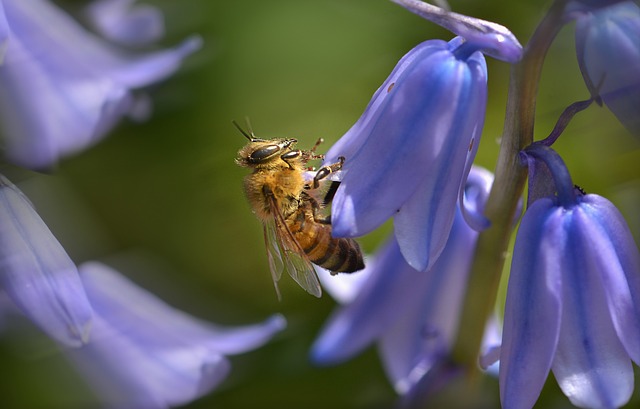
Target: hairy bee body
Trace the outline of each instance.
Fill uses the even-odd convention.
[[[265,194],[265,189],[273,195],[283,215],[289,215],[296,211],[299,206],[300,198],[300,194],[304,191],[305,181],[303,175],[300,169],[304,169],[302,164],[295,164],[293,169],[279,167],[258,165],[251,174],[246,176],[244,180],[244,189],[248,200],[256,216],[262,221],[273,217],[269,194]]]
[[[304,174],[308,160],[322,158],[313,152],[294,149],[296,139],[260,139],[241,130],[249,140],[248,144],[239,151],[236,163],[241,166],[253,168],[253,172],[244,178],[244,189],[248,200],[255,214],[265,225],[265,237],[270,265],[276,287],[281,274],[279,264],[306,290],[316,296],[320,296],[320,286],[311,262],[320,266],[334,273],[343,272],[353,272],[364,268],[362,253],[356,241],[348,238],[333,238],[329,218],[321,214],[324,201],[315,196],[322,179],[334,170],[339,169],[341,163],[320,169],[313,181],[305,180]]]

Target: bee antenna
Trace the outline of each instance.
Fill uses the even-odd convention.
[[[253,132],[248,133],[234,120],[233,119],[232,123],[241,133],[244,136],[250,141],[252,141],[256,138],[255,137],[253,134]]]

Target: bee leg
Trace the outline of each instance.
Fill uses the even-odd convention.
[[[338,158],[338,162],[330,165],[324,166],[318,170],[313,180],[313,188],[315,189],[319,187],[319,182],[328,176],[332,173],[337,171],[341,169],[344,163],[345,159],[342,155]]]
[[[322,202],[323,208],[327,206],[331,203],[340,184],[340,182],[336,181],[331,181],[331,183],[323,199],[322,198]]]
[[[315,153],[316,150],[319,145],[324,142],[324,140],[323,138],[319,138],[314,145],[310,150],[310,152]]]
[[[315,152],[317,148],[324,140],[323,138],[319,138],[311,149],[306,151],[303,151],[302,156],[303,154],[303,160],[306,161],[318,159],[324,159],[324,155],[322,154],[316,154]]]
[[[311,200],[312,212],[313,218],[315,222],[322,224],[331,224],[331,220],[330,216],[326,216],[321,214],[321,207],[317,201],[313,200]]]
[[[310,159],[323,159],[324,157],[324,155],[316,155],[315,152],[319,145],[324,142],[324,139],[323,138],[319,138],[314,145],[308,152]]]

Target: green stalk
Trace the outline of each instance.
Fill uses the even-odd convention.
[[[465,365],[475,372],[485,326],[488,318],[493,312],[510,237],[512,233],[513,222],[518,201],[522,194],[526,177],[526,168],[520,163],[519,152],[533,142],[535,111],[537,91],[545,56],[552,42],[564,24],[563,15],[566,0],[556,0],[542,20],[525,48],[521,61],[511,67],[505,122],[498,159],[495,171],[495,179],[485,209],[485,215],[491,222],[491,226],[480,234],[472,267],[457,339],[452,352],[453,361]]]

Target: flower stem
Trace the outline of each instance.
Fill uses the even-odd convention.
[[[552,42],[564,24],[563,13],[566,0],[556,0],[538,26],[524,50],[521,61],[511,66],[505,121],[499,155],[495,171],[495,179],[485,209],[485,215],[491,222],[491,227],[481,233],[478,240],[470,277],[457,340],[452,352],[452,356],[455,362],[468,366],[473,374],[477,371],[477,361],[486,322],[489,316],[493,312],[508,245],[512,231],[515,212],[523,190],[526,177],[526,169],[520,162],[518,153],[533,142],[536,97],[544,59]]]
[[[574,185],[568,170],[562,158],[550,147],[543,143],[545,141],[539,141],[528,146],[523,152],[526,155],[531,157],[535,160],[542,161],[548,168],[552,176],[559,203],[565,208],[569,208],[576,204],[576,197],[574,191]]]

